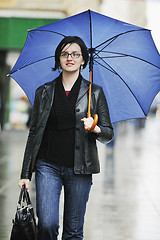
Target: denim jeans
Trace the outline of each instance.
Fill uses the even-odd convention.
[[[92,182],[92,175],[76,175],[73,170],[73,168],[64,167],[56,163],[48,162],[39,159],[36,162],[36,198],[38,222],[38,240],[57,240],[59,225],[59,203],[61,191],[64,185],[64,202],[63,223],[63,227],[62,240],[66,240],[73,239],[71,240],[83,239],[83,233],[84,217],[86,209],[86,205],[89,197],[89,193],[91,188]]]

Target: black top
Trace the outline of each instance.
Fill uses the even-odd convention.
[[[74,159],[75,137],[75,106],[79,91],[82,78],[80,74],[67,97],[62,82],[62,76],[60,75],[56,80],[54,100],[47,123],[44,133],[42,141],[41,146],[38,153],[37,158],[42,158],[51,161],[56,162],[64,166],[70,167],[74,167]]]

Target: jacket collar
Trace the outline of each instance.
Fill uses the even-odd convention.
[[[43,99],[47,93],[48,96],[47,97],[48,101],[50,101],[51,105],[52,105],[54,97],[55,89],[55,85],[57,78],[51,82],[47,83],[44,85],[44,89],[42,95],[42,101]],[[87,92],[89,89],[89,81],[85,80],[82,76],[82,79],[79,92],[78,97],[76,102],[76,106],[78,103],[81,99]]]

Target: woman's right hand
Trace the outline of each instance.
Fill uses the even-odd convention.
[[[21,189],[24,184],[26,189],[28,192],[29,190],[29,186],[30,180],[28,179],[22,179],[18,182],[20,183],[18,185]]]

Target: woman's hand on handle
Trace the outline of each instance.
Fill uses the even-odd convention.
[[[30,180],[28,179],[22,179],[18,182],[20,183],[18,185],[21,189],[24,184],[25,186],[27,191],[29,191],[29,186]]]
[[[94,121],[95,120],[91,117],[87,117],[89,118],[84,118],[80,120],[84,122],[84,128],[87,130],[91,127]],[[100,133],[101,131],[101,129],[96,125],[94,129],[91,131],[95,133]]]

